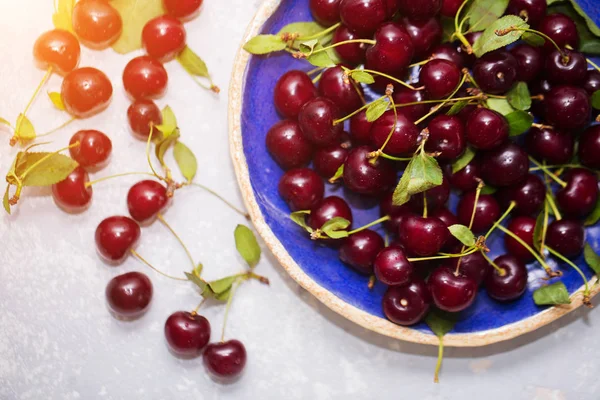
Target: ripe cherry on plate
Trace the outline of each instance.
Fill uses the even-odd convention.
[[[375,275],[380,282],[390,286],[407,284],[412,279],[414,266],[408,261],[403,248],[397,245],[393,245],[383,249],[378,253],[373,262],[373,267]]]
[[[324,190],[324,185],[320,176],[312,170],[308,168],[299,168],[287,171],[281,178],[278,186],[279,194],[288,205],[292,211],[305,210],[309,210],[316,206],[323,198]]]
[[[410,283],[404,286],[393,286],[389,287],[383,297],[382,304],[384,313],[388,319],[397,324],[405,326],[414,325],[422,320],[429,310],[431,301],[431,296],[426,284],[422,279],[415,277]]]
[[[320,229],[323,225],[325,223],[333,218],[338,217],[344,218],[352,223],[353,219],[351,210],[345,200],[336,196],[330,196],[323,199],[317,206],[312,209],[307,221],[309,226],[313,229]]]
[[[343,240],[339,252],[339,256],[342,261],[349,265],[362,274],[369,275],[373,273],[373,262],[378,254],[384,247],[384,240],[379,234],[372,230],[366,229],[353,234]]]
[[[123,26],[123,22],[119,13],[107,0],[81,0],[76,2],[72,12],[73,29],[77,35],[82,44],[90,48],[98,50],[107,48],[115,42],[121,34]]]
[[[463,310],[470,306],[475,299],[477,292],[477,284],[476,280],[461,273],[456,274],[451,268],[442,266],[434,270],[429,277],[428,282],[428,287],[435,305],[442,310],[450,312],[458,312]]]
[[[310,162],[313,152],[313,146],[304,136],[298,123],[293,120],[283,120],[275,123],[269,130],[266,135],[266,145],[267,149],[273,158],[281,168],[285,170],[293,168],[297,168],[305,166]]]
[[[310,78],[305,72],[297,70],[292,70],[287,72],[279,78],[275,86],[273,98],[276,110],[283,116],[290,119],[296,119],[301,109],[306,103],[318,96],[317,89]]]
[[[511,255],[503,255],[494,259],[494,263],[502,270],[500,271],[491,266],[484,283],[488,295],[494,299],[500,301],[509,301],[514,300],[522,295],[526,289],[527,281],[527,270],[524,263],[517,258]]]
[[[61,98],[66,110],[74,117],[79,118],[88,118],[101,112],[109,106],[113,91],[112,85],[108,77],[101,71],[95,68],[89,67],[83,67],[72,71],[65,76],[61,88]]]
[[[168,81],[168,76],[166,70],[160,62],[148,56],[140,56],[131,60],[126,66],[123,73],[123,82],[126,92],[134,99],[141,99],[146,98],[153,99],[158,98],[163,96],[166,90]]]

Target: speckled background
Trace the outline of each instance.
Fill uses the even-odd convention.
[[[598,333],[600,314],[583,308],[543,329],[510,342],[477,349],[448,349],[439,386],[431,383],[437,349],[391,340],[364,330],[332,313],[292,282],[267,253],[257,269],[272,280],[270,289],[253,282],[240,288],[230,315],[228,337],[241,339],[246,345],[250,359],[244,377],[234,385],[222,386],[208,379],[200,360],[182,360],[172,357],[164,344],[162,325],[172,311],[194,308],[199,298],[192,286],[171,281],[146,271],[154,282],[155,295],[150,313],[136,322],[116,322],[106,311],[103,292],[109,278],[125,271],[146,269],[132,258],[116,269],[103,264],[94,252],[93,231],[103,217],[126,212],[125,195],[135,176],[96,185],[92,207],[87,213],[73,217],[56,209],[46,190],[28,191],[14,215],[0,217],[0,399],[325,399],[392,398],[425,400],[458,399],[596,400],[600,397]],[[199,160],[199,180],[241,204],[228,153],[227,128],[227,88],[233,59],[245,29],[260,1],[206,0],[201,16],[187,25],[189,45],[205,58],[223,92],[217,97],[198,89],[176,63],[167,64],[170,79],[168,95],[158,103],[171,105],[178,117],[184,142],[194,150]],[[31,48],[36,37],[51,26],[52,1],[39,0],[0,1],[0,116],[14,121],[44,73],[32,65]],[[191,248],[195,258],[204,263],[207,279],[238,271],[242,265],[234,249],[232,230],[242,219],[196,188],[180,191],[176,203],[165,215]],[[105,131],[113,139],[114,155],[111,164],[93,177],[145,169],[144,145],[130,137],[125,121],[126,101],[120,77],[124,65],[134,56],[84,50],[81,65],[94,65],[105,71],[113,81],[115,96],[108,111],[87,121],[79,121],[53,136],[52,148],[62,147],[77,129],[94,128]],[[177,274],[189,267],[184,253],[162,225],[156,224],[143,230],[139,252],[162,269]],[[63,123],[67,117],[54,109],[44,97],[40,97],[29,115],[40,133]],[[0,130],[0,174],[4,176],[17,150],[8,146],[9,133]],[[202,311],[212,322],[215,334],[220,328],[224,308],[211,306]],[[59,90],[61,80],[54,76],[46,89]]]

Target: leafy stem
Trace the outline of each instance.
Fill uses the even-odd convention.
[[[298,37],[298,36],[295,38],[299,38],[303,41],[305,41],[317,39],[322,37],[336,30],[341,24],[341,22],[339,22],[322,31],[316,33],[312,35],[304,37]]]
[[[342,118],[334,120],[332,125],[336,125],[345,121],[349,119],[367,108],[372,104],[376,102],[380,101],[386,98],[388,96],[383,96],[379,98],[370,103],[364,105],[358,109],[347,115]]]
[[[482,250],[481,253],[485,260],[502,276],[506,275],[506,271],[505,269],[498,266],[492,259],[487,256],[486,252]]]
[[[430,112],[425,115],[413,123],[417,125],[424,121],[436,112],[442,107],[450,101],[452,100],[452,97],[454,97],[466,80],[467,74],[463,74],[461,81],[459,83],[453,92],[445,99],[439,104],[431,109]]]
[[[365,225],[361,227],[348,232],[348,236],[359,232],[369,228],[383,222],[390,220],[390,216],[386,214],[386,216],[380,218]]]
[[[550,171],[549,171],[547,167],[541,164],[533,158],[529,157],[530,161],[535,165],[547,175],[564,188],[565,187],[567,186],[567,183],[561,179],[555,174]]]
[[[558,208],[551,194],[547,192],[546,195],[546,203],[550,208],[554,214],[556,219],[557,220],[561,220],[562,216],[558,209]]]
[[[497,228],[510,213],[514,208],[516,206],[516,202],[512,201],[507,209],[504,213],[493,225],[488,231],[485,236],[486,239],[490,236],[493,231]]]
[[[442,253],[438,256],[423,257],[415,258],[408,258],[408,262],[414,262],[434,260],[442,259],[459,258],[472,254],[479,250],[479,247],[477,245],[467,249],[467,250],[460,253],[452,254]]]
[[[585,275],[578,266],[558,252],[547,246],[546,245],[546,249],[553,255],[569,265],[577,271],[583,279],[585,288],[584,291],[584,304],[589,307],[591,306],[590,299],[590,293],[589,284],[587,279]]]
[[[495,32],[497,36],[503,36],[513,31],[521,31],[531,33],[541,37],[551,43],[562,56],[564,61],[565,57],[568,63],[568,57],[553,39],[547,35],[539,31],[533,29],[517,27],[516,26],[512,26],[505,29],[498,30]]]
[[[465,20],[463,19],[459,25],[460,16],[464,8],[469,1],[470,0],[465,0],[461,5],[457,11],[454,21],[455,30],[454,34],[459,40],[463,45],[468,55],[473,53],[472,47],[463,34],[462,31],[462,27]]]
[[[293,53],[294,58],[302,59],[307,58],[315,54],[332,49],[336,47],[348,44],[359,43],[369,44],[372,45],[376,44],[376,41],[371,39],[350,39],[352,40],[347,40],[335,43],[328,46],[317,49],[310,52],[306,53],[299,51]]]
[[[374,75],[375,75],[383,77],[400,84],[412,90],[420,90],[420,88],[416,88],[413,86],[401,80],[390,75],[373,70],[367,69],[364,69],[360,70]]]

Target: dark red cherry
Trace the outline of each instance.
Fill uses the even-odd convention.
[[[382,76],[374,76],[374,82],[368,86],[377,93],[383,94],[391,84],[394,90],[398,89],[404,86],[393,80]],[[405,81],[409,79],[408,70],[404,70],[396,73],[387,74],[396,79]]]
[[[412,264],[408,261],[403,248],[397,245],[392,245],[380,251],[374,260],[373,267],[375,275],[379,281],[387,285],[393,286],[396,285],[404,285],[410,282],[414,269]]]
[[[284,120],[276,122],[267,133],[266,138],[266,145],[267,149],[273,158],[281,168],[285,170],[293,168],[303,167],[309,163],[313,153],[313,149],[311,144],[303,135],[299,125],[296,121],[290,120]]]
[[[416,148],[419,135],[419,130],[415,124],[411,121],[402,113],[397,113],[397,118],[392,110],[388,110],[378,119],[374,122],[371,128],[371,142],[375,148],[382,148],[391,132],[392,135],[382,152],[390,155],[397,156],[412,153]]]
[[[517,61],[513,55],[507,51],[503,50],[497,50],[485,54],[474,63],[473,70],[473,75],[476,81],[484,92],[494,94],[500,94],[509,90],[516,81],[518,65]]]
[[[580,136],[578,150],[579,159],[582,164],[590,168],[600,169],[600,125],[594,125],[587,128]]]
[[[463,2],[462,0],[442,0],[442,6],[440,11],[441,15],[442,15],[446,17],[454,18]]]
[[[167,194],[167,188],[159,182],[152,180],[143,180],[133,185],[130,189],[127,196],[127,203],[129,212],[132,218],[139,223],[144,224],[153,221],[157,214],[163,211],[169,201]]]
[[[350,151],[351,143],[347,141],[338,144],[334,144],[327,147],[317,149],[314,154],[313,159],[313,166],[316,172],[324,178],[328,179],[333,177],[341,166],[344,164]]]
[[[440,99],[445,98],[451,94],[457,87],[460,81],[461,76],[461,72],[457,66],[448,60],[440,59],[433,59],[424,65],[421,69],[419,77],[421,83],[425,88],[426,93],[433,99]]]
[[[540,21],[545,17],[547,8],[546,0],[510,0],[506,13],[522,17],[530,26],[537,26]]]
[[[335,103],[342,114],[349,114],[358,109],[363,105],[362,98],[362,87],[351,80],[351,78],[344,78],[345,73],[341,66],[335,66],[327,69],[323,72],[319,81],[319,89],[320,95],[325,97],[331,100]]]
[[[50,66],[57,73],[64,76],[76,68],[80,59],[80,46],[76,37],[68,31],[59,29],[55,29],[46,32],[39,36],[34,45],[33,54],[38,67],[47,70]]]
[[[516,70],[517,74],[517,78],[519,81],[530,82],[537,78],[542,70],[544,62],[544,57],[542,51],[538,48],[525,43],[519,43],[512,48],[510,52],[517,62],[517,66]]]
[[[565,85],[561,85],[552,88],[549,93],[545,96],[545,116],[548,123],[558,129],[567,131],[580,129],[587,125],[590,119],[591,109],[590,100],[585,90],[578,87]]]
[[[340,13],[341,21],[351,30],[364,37],[372,35],[383,22],[389,18],[386,4],[384,0],[342,0],[340,4]]]
[[[583,82],[587,69],[587,60],[583,54],[575,50],[563,49],[559,51],[556,49],[549,53],[546,57],[544,72],[545,76],[551,84],[568,84],[577,85]]]
[[[134,99],[141,99],[146,98],[155,99],[163,96],[167,89],[168,75],[163,65],[157,60],[148,56],[140,56],[131,60],[126,66],[123,73],[123,81],[124,87],[129,96]]]
[[[74,6],[72,12],[72,26],[81,43],[90,48],[98,50],[107,48],[111,45],[118,39],[122,32],[123,22],[120,14],[108,1],[102,0],[79,0]]]
[[[400,11],[402,15],[416,20],[425,20],[433,17],[437,15],[441,9],[442,5],[442,0],[424,0],[416,2],[409,0],[397,0],[400,7]]]
[[[574,144],[574,139],[572,135],[547,127],[532,127],[525,137],[525,147],[532,157],[539,161],[545,161],[551,164],[562,164],[567,163],[573,158]]]
[[[292,211],[305,210],[309,210],[317,205],[323,199],[324,189],[324,185],[322,179],[312,170],[308,168],[300,168],[287,171],[281,178],[278,187],[279,193],[283,199],[289,206]]]
[[[368,48],[366,52],[366,68],[389,74],[394,74],[403,71],[410,63],[415,50],[410,36],[406,29],[401,24],[394,22],[389,22],[380,26],[375,34],[376,44]]]
[[[441,184],[425,191],[425,192],[416,194],[412,196],[408,204],[415,213],[421,214],[424,207],[423,196],[426,196],[428,209],[432,211],[444,206],[447,202],[450,196],[450,185],[447,178],[444,176]]]
[[[578,221],[567,219],[562,219],[560,220],[555,220],[548,226],[546,238],[546,245],[548,246],[562,255],[568,258],[574,257],[580,254],[584,246],[585,231],[583,225]]]
[[[353,221],[352,212],[345,200],[336,196],[330,196],[323,199],[317,206],[312,209],[308,219],[308,225],[314,229],[320,229],[325,223],[333,218],[338,217],[343,218],[351,222]]]
[[[176,354],[183,357],[198,357],[209,342],[211,334],[211,327],[209,321],[204,317],[193,312],[179,311],[170,315],[165,324],[164,331],[167,343],[171,351]]]
[[[460,258],[460,273],[476,281],[478,287],[483,283],[483,282],[488,272],[489,264],[481,252],[477,252],[458,258],[449,264],[454,271]]]
[[[162,15],[148,21],[144,26],[142,33],[142,41],[143,47],[148,55],[164,63],[172,60],[183,51],[186,46],[186,32],[185,28],[180,20],[170,15]]]
[[[528,84],[531,95],[540,95],[545,96],[549,93],[552,88],[552,86],[546,78],[534,80]],[[543,118],[545,114],[545,102],[538,100],[533,100],[532,103],[531,109],[535,116]]]
[[[470,32],[464,35],[465,39],[467,40],[471,47],[473,46],[478,39],[482,36],[483,32],[484,31],[479,31],[477,32]],[[477,59],[474,54],[468,54],[463,44],[460,49],[464,51],[464,56],[465,64],[467,67],[471,67],[475,62]]]
[[[513,212],[524,215],[532,215],[540,211],[545,199],[546,192],[546,188],[542,180],[539,176],[532,174],[528,174],[525,179],[514,185],[500,189],[496,194],[496,196],[504,207],[507,207],[513,200],[516,204]]]
[[[368,121],[366,115],[366,111],[361,111],[353,116],[350,120],[350,133],[353,144],[369,144],[371,139],[371,128],[373,123]]]
[[[431,48],[429,58],[434,59],[444,59],[451,62],[461,69],[465,66],[464,56],[457,46],[456,44],[447,43],[443,43]]]
[[[396,182],[396,172],[392,164],[386,160],[379,157],[374,164],[368,156],[372,150],[367,146],[362,146],[351,150],[344,164],[344,170],[343,177],[346,187],[356,193],[375,196],[385,192],[392,188]]]
[[[569,45],[573,48],[578,48],[579,44],[579,34],[578,34],[575,22],[567,16],[561,13],[555,13],[544,17],[538,26],[538,30],[548,36],[562,49]],[[549,51],[555,49],[554,45],[547,40],[543,47]]]
[[[533,249],[533,236],[536,223],[536,219],[529,216],[517,216],[510,221],[507,228],[531,247]],[[513,256],[525,263],[532,261],[535,257],[523,246],[515,239],[508,235],[504,235],[504,241],[506,250]]]
[[[431,120],[427,128],[429,132],[429,136],[424,148],[429,152],[440,153],[437,157],[440,160],[451,161],[457,158],[464,152],[466,145],[464,124],[458,116],[448,116],[444,114],[440,114]]]
[[[393,193],[391,192],[382,197],[380,204],[380,216],[384,216],[389,215],[391,220],[385,222],[385,226],[388,231],[393,234],[397,234],[400,222],[407,215],[412,214],[411,208],[407,202],[401,206],[397,206],[393,205]]]
[[[332,101],[323,97],[317,97],[306,103],[302,108],[298,116],[299,125],[305,138],[315,145],[323,147],[334,143],[339,140],[343,129],[343,124],[334,124],[334,122],[339,116],[339,111],[337,105]]]
[[[593,69],[587,71],[584,79],[582,85],[589,95],[592,95],[595,91],[600,90],[600,71]]]
[[[480,233],[490,228],[500,216],[500,206],[493,196],[489,195],[481,194],[478,200],[472,227],[472,232]],[[457,209],[457,216],[460,223],[468,227],[469,225],[475,204],[475,192],[464,193],[459,202]]]
[[[428,287],[435,305],[442,310],[450,312],[458,312],[463,310],[470,306],[473,302],[477,293],[477,284],[476,280],[461,273],[457,275],[451,268],[442,266],[434,270],[429,277],[428,282]]]
[[[156,104],[151,100],[141,99],[133,102],[129,107],[127,113],[129,123],[132,133],[137,138],[146,141],[150,133],[151,127],[152,125],[156,126],[162,124],[162,115],[160,110]],[[154,131],[153,136],[158,136],[159,132]]]
[[[474,159],[465,166],[465,167],[449,176],[449,180],[451,185],[455,188],[462,191],[468,191],[476,189],[481,178],[480,164],[478,159]]]
[[[404,27],[410,36],[414,49],[414,54],[416,58],[424,58],[434,46],[438,45],[441,41],[443,32],[441,22],[436,18],[431,18],[424,20],[413,20],[409,18],[402,18],[401,20]]]
[[[368,47],[366,43],[350,43],[341,45],[334,48],[337,53],[344,62],[352,65],[356,65],[364,63],[366,54],[367,47]],[[332,40],[332,44],[352,40],[360,39],[361,37],[344,25],[340,25],[335,31]]]
[[[523,180],[528,173],[529,167],[529,161],[527,153],[519,146],[511,142],[507,142],[484,153],[481,158],[481,173],[485,182],[496,187],[513,185]]]
[[[402,86],[394,90],[393,97],[394,103],[398,105],[410,103],[418,103],[427,100],[424,91],[414,90]],[[429,112],[430,108],[430,105],[426,103],[416,104],[397,108],[397,110],[411,121],[413,122],[419,119]]]
[[[74,69],[66,75],[61,86],[61,98],[67,112],[76,118],[88,118],[101,112],[107,108],[112,98],[113,90],[111,82],[107,76],[101,71],[95,68],[89,67]]]
[[[429,213],[429,216],[439,219],[448,227],[453,225],[458,224],[458,218],[448,208],[444,207],[440,207]],[[462,247],[462,243],[460,241],[450,234],[445,244],[441,250],[452,253],[460,252]]]
[[[339,256],[342,261],[349,265],[362,274],[369,275],[373,273],[373,262],[378,253],[384,248],[384,240],[379,234],[374,231],[367,229],[351,235],[344,239],[339,251]]]
[[[198,14],[201,6],[202,6],[203,0],[163,0],[163,5],[165,10],[168,14],[185,21],[192,19]]]
[[[308,102],[316,97],[318,93],[316,88],[309,76],[305,72],[296,70],[290,70],[280,77],[275,86],[274,93],[274,103],[276,109],[283,117],[293,119],[297,118],[302,107]]]
[[[236,379],[243,372],[247,359],[247,354],[244,345],[239,340],[230,340],[228,341],[209,344],[205,349],[203,356],[203,363],[208,371],[215,379],[228,381]]]
[[[400,221],[399,232],[399,240],[411,254],[415,254],[422,257],[432,256],[438,253],[444,245],[449,236],[449,232],[445,223],[439,219],[431,217],[411,216],[407,216]]]
[[[98,226],[95,233],[95,238],[97,249],[102,258],[112,264],[117,264],[123,262],[128,255],[130,251],[137,243],[141,234],[141,229],[137,222],[128,217],[122,216],[114,216],[104,219]]]
[[[426,284],[421,278],[415,277],[408,285],[402,286],[395,286],[389,287],[383,297],[382,305],[384,313],[389,320],[397,324],[405,326],[413,325],[421,321],[425,316],[429,310],[431,300],[431,296]]]
[[[499,113],[493,110],[484,108],[477,108],[471,112],[467,119],[465,129],[467,141],[476,149],[487,150],[495,148],[504,142],[509,137],[509,127],[505,118]]]
[[[105,293],[108,305],[111,311],[116,315],[123,318],[130,319],[138,318],[148,310],[153,294],[153,287],[151,281],[145,274],[138,272],[130,272],[115,277],[108,283]]]
[[[313,17],[319,24],[327,27],[335,24],[340,21],[340,15],[339,11],[341,0],[309,0],[309,6],[310,10]]]
[[[500,301],[509,301],[514,300],[521,296],[525,291],[527,284],[527,280],[528,276],[525,264],[516,257],[509,255],[503,255],[496,258],[494,262],[502,271],[497,270],[490,265],[488,274],[485,280],[485,287],[488,294],[491,298]]]
[[[88,173],[79,165],[61,182],[52,185],[52,195],[55,202],[60,208],[69,213],[80,213],[88,209],[91,203],[93,193],[92,186],[85,186],[89,181]]]
[[[71,137],[69,144],[72,145],[79,141],[80,145],[69,149],[71,157],[81,166],[85,168],[101,168],[107,164],[112,151],[112,143],[109,137],[97,130],[80,130]]]
[[[562,178],[567,183],[566,187],[559,189],[556,193],[556,201],[565,216],[574,218],[583,217],[587,215],[594,209],[599,195],[598,182],[596,174],[586,169],[580,168],[574,168],[567,171]]]

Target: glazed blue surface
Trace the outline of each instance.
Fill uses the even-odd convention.
[[[288,218],[290,210],[278,195],[277,184],[283,172],[268,154],[265,145],[265,135],[269,128],[280,119],[273,106],[272,95],[276,81],[285,72],[291,69],[308,70],[312,67],[305,62],[296,60],[284,52],[267,56],[252,56],[246,71],[241,121],[244,151],[248,165],[251,183],[258,203],[266,222],[291,256],[304,271],[320,285],[344,301],[375,316],[384,318],[381,307],[381,299],[386,287],[378,283],[372,291],[367,290],[368,277],[360,275],[339,262],[337,251],[309,240],[306,234]],[[534,305],[531,292],[547,282],[540,279],[547,275],[537,263],[528,265],[529,273],[528,291],[519,300],[509,303],[501,303],[491,300],[482,289],[473,305],[465,311],[452,332],[459,333],[473,333],[496,328],[525,319],[545,309]],[[276,33],[287,23],[312,20],[306,0],[283,0],[279,8],[263,27],[262,33]],[[328,185],[327,194],[335,194],[346,199],[352,207],[355,227],[361,226],[379,217],[377,204],[360,198],[338,186]],[[562,280],[571,293],[582,285],[581,277],[567,266],[559,265],[564,274]],[[502,238],[494,235],[488,243],[492,258],[504,253]],[[587,230],[587,239],[596,251],[600,250],[600,227],[596,226]],[[592,7],[592,0],[582,3],[582,7],[591,15],[600,16],[599,11]],[[593,275],[581,256],[576,262],[589,278]],[[425,332],[431,332],[425,324],[421,323],[413,328]],[[456,205],[457,197],[453,194],[449,206],[453,210]],[[558,265],[550,261],[551,266]]]

